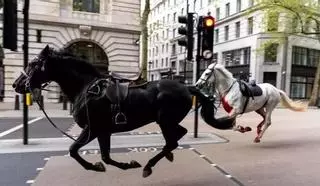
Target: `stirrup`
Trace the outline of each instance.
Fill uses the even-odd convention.
[[[127,120],[125,115],[121,112],[120,112],[116,114],[115,119],[115,124],[127,124]]]

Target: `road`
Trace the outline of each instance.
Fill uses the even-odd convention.
[[[36,177],[38,173],[37,168],[43,167],[46,162],[44,158],[48,158],[52,156],[63,155],[67,154],[66,148],[65,151],[38,152],[16,153],[0,153],[0,186],[25,186],[27,181]],[[22,139],[22,118],[6,118],[2,117],[4,118],[0,118],[0,146],[8,143],[12,142],[22,144],[23,140]],[[29,125],[29,139],[38,138],[60,138],[64,136],[60,132],[53,128],[45,118],[41,117],[32,117],[28,120],[32,122]],[[62,130],[66,131],[73,123],[72,118],[54,118],[52,119]],[[10,142],[7,140],[11,140]]]
[[[175,161],[171,163],[165,160],[159,162],[150,178],[145,179],[141,178],[142,169],[126,171],[120,170],[108,165],[106,173],[96,173],[84,170],[71,157],[67,156],[68,146],[73,142],[67,139],[43,119],[36,121],[30,125],[30,142],[35,144],[22,148],[18,145],[20,138],[9,147],[3,144],[21,135],[21,129],[6,135],[0,138],[0,155],[1,161],[4,166],[0,166],[0,185],[13,185],[18,186],[26,185],[27,180],[35,181],[34,185],[77,185],[77,186],[103,183],[117,185],[229,185],[261,186],[280,185],[287,186],[298,185],[311,186],[318,185],[320,181],[318,174],[320,162],[320,127],[319,122],[320,110],[312,109],[304,113],[294,112],[283,109],[276,109],[272,115],[272,124],[259,144],[253,143],[255,136],[255,131],[243,134],[230,131],[224,131],[213,129],[204,124],[200,118],[199,129],[200,134],[198,139],[193,139],[192,135],[193,129],[193,117],[187,117],[182,124],[189,129],[189,134],[181,141],[179,150],[175,151]],[[118,160],[128,161],[134,158],[144,165],[148,159],[161,149],[159,129],[156,125],[151,125],[129,132],[113,136],[113,142],[112,157]],[[79,153],[91,162],[101,161],[99,151],[95,141]],[[243,114],[237,119],[237,123],[246,126],[250,126],[254,129],[262,118],[255,113]],[[55,122],[64,130],[75,136],[80,131],[74,126],[71,118],[54,118]],[[7,130],[20,124],[19,118],[1,118],[0,123],[0,134]],[[60,150],[55,149],[54,143],[59,144]],[[25,153],[18,153],[20,148]],[[209,138],[209,134],[216,134]],[[48,161],[43,160],[50,157]],[[38,118],[34,117],[29,120]]]

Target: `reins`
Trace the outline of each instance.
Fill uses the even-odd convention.
[[[37,103],[40,109],[44,114],[51,125],[63,134],[68,137],[74,141],[78,141],[77,140],[65,132],[60,129],[50,118],[47,114],[42,105],[40,104],[38,99],[36,99],[36,103]],[[41,86],[40,90],[51,91],[51,90],[44,88],[47,86],[52,82],[50,81],[48,82],[47,82],[42,85]],[[88,125],[85,127],[89,127],[90,130],[90,122],[88,114],[88,108],[87,104],[85,104],[86,110],[87,121]],[[31,93],[32,91],[30,85],[29,87],[29,83],[27,80],[26,85],[27,89],[28,88]],[[86,142],[82,144],[87,144],[90,139],[90,135],[91,133],[89,130],[89,135]],[[30,76],[26,74],[25,71],[21,71],[23,75],[25,75],[28,79],[29,77]],[[85,96],[85,101],[87,101],[87,96]]]

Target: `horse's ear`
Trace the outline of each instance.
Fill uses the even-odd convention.
[[[47,57],[49,55],[50,49],[49,45],[45,45],[47,46],[42,50],[41,55],[45,57]]]

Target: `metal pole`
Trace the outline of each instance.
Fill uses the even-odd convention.
[[[200,71],[200,67],[199,69],[201,57],[201,38],[202,16],[199,16],[199,20],[197,28],[197,46],[196,63],[196,79],[199,79]],[[197,138],[198,136],[198,100],[196,96],[195,98],[195,109],[194,126],[194,138]]]
[[[29,39],[28,41],[29,31],[29,24],[28,26],[29,20],[29,0],[25,0],[24,9],[23,8],[24,20],[24,42],[23,46],[24,56],[24,68],[26,68],[28,64],[28,45]],[[26,102],[27,100],[26,94],[24,94],[23,97],[23,143],[24,145],[28,144],[28,107]]]
[[[186,72],[187,58],[185,58],[184,65],[184,84],[186,81]],[[187,0],[186,11],[187,15],[189,12],[189,0]]]

